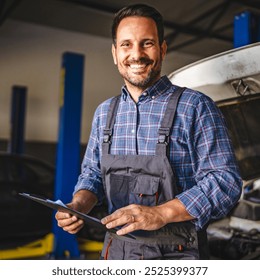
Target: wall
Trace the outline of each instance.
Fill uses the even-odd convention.
[[[86,34],[69,32],[64,30],[41,26],[13,20],[7,20],[0,28],[0,139],[9,139],[10,127],[10,104],[12,85],[22,85],[28,87],[25,140],[28,141],[45,141],[53,142],[57,141],[59,91],[61,59],[63,52],[69,51],[80,53],[85,55],[85,69],[81,142],[86,143],[88,138],[94,111],[97,105],[108,97],[118,94],[122,85],[122,80],[113,63],[111,53],[111,43],[110,39],[92,36]],[[198,57],[191,56],[178,53],[172,53],[166,56],[163,69],[163,74],[170,74],[172,71],[199,59]]]

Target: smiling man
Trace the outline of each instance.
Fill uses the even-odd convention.
[[[94,116],[90,138],[82,165],[82,170],[69,207],[87,213],[98,203],[106,199],[109,215],[101,220],[108,229],[117,228],[116,233],[107,232],[100,259],[203,259],[208,258],[206,230],[207,224],[213,219],[218,219],[226,215],[240,198],[242,183],[223,116],[210,98],[199,92],[173,85],[166,76],[161,76],[161,67],[167,48],[164,38],[162,17],[158,11],[148,5],[138,4],[123,8],[115,15],[112,27],[112,55],[125,84],[121,90],[121,94],[102,103],[97,109]],[[83,221],[66,213],[57,212],[56,217],[59,226],[74,235],[84,226]],[[129,237],[130,232],[133,238]]]

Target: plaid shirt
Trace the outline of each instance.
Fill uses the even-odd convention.
[[[211,219],[217,219],[226,215],[231,209],[240,197],[242,183],[230,140],[223,116],[212,100],[204,94],[187,88],[180,98],[177,109],[171,136],[169,160],[176,175],[177,183],[184,190],[177,197],[185,206],[190,215],[196,218],[194,222],[198,230],[206,225]],[[158,139],[158,130],[170,96],[178,88],[172,84],[167,77],[164,76],[152,86],[143,92],[137,104],[132,100],[125,86],[122,89],[121,97],[112,138],[111,154],[154,155],[156,143]],[[102,153],[103,130],[106,124],[107,113],[111,98],[101,104],[97,109],[94,116],[90,138],[82,165],[82,171],[74,192],[85,188],[95,193],[101,202],[104,196],[100,167],[100,160]]]

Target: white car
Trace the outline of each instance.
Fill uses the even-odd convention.
[[[260,259],[260,55],[260,43],[254,44],[224,52],[202,60],[182,68],[170,74],[169,77],[172,82],[180,86],[185,86],[203,92],[212,98],[223,113],[225,117],[240,169],[242,178],[244,182],[242,195],[240,200],[236,206],[231,212],[228,217],[218,221],[212,221],[208,228],[208,235],[210,252],[213,259]]]

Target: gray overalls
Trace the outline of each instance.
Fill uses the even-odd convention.
[[[149,206],[156,206],[174,198],[181,191],[176,185],[174,172],[170,164],[167,156],[169,144],[169,139],[176,109],[179,98],[184,90],[184,88],[179,88],[170,97],[159,131],[158,142],[156,145],[155,155],[114,155],[110,154],[110,147],[112,139],[113,128],[120,99],[120,95],[112,99],[108,113],[102,148],[101,170],[105,192],[108,204],[108,210],[109,214],[122,207],[132,204],[137,204]],[[191,222],[184,222],[180,223],[171,223],[158,230],[152,231],[146,231],[140,230],[132,233],[136,239],[123,236],[119,236],[113,233],[107,233],[105,238],[104,245],[101,256],[102,259],[113,259],[117,260],[124,259],[195,259],[205,258],[198,249],[198,245],[204,244],[203,249],[206,249],[205,234],[205,230],[201,235],[204,240],[200,243],[199,235],[194,226]]]

